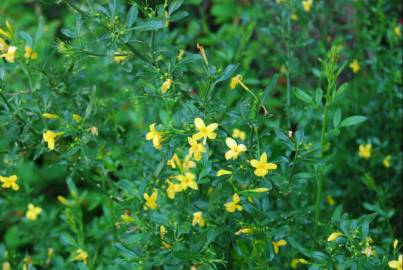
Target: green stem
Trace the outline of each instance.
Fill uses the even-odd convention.
[[[320,168],[319,177],[317,180],[316,198],[315,215],[314,235],[316,236],[320,220],[320,216],[321,200],[323,186],[324,178],[324,171],[325,163],[323,162]],[[322,116],[322,124],[320,140],[320,157],[322,160],[324,155],[325,139],[326,127],[327,117],[328,105],[328,101],[329,95],[326,99],[324,110]]]
[[[290,70],[291,50],[290,48],[291,46],[291,1],[288,2],[287,23],[287,71],[286,75],[287,87],[287,99],[286,103],[287,111],[287,126],[290,130],[291,126],[290,114],[291,98],[291,91]]]

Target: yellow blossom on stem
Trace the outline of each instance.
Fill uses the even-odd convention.
[[[42,116],[43,117],[47,119],[55,119],[59,118],[59,116],[55,114],[47,113],[43,113]]]
[[[397,239],[395,239],[393,243],[393,249],[396,250],[398,246],[399,240]]]
[[[88,258],[88,254],[85,250],[81,249],[77,249],[75,252],[75,257],[74,255],[73,260],[78,261],[82,261],[86,263]]]
[[[247,151],[247,147],[243,144],[239,144],[239,146],[237,143],[233,138],[229,137],[227,138],[226,139],[226,144],[230,149],[225,154],[225,158],[226,160],[233,159],[237,159],[239,155],[243,152]]]
[[[360,68],[359,62],[356,59],[352,61],[349,65],[350,69],[354,72],[352,73],[356,73],[359,72]]]
[[[11,270],[11,266],[9,262],[4,262],[2,265],[2,270]]]
[[[198,190],[198,186],[195,180],[196,178],[196,176],[192,173],[188,172],[183,175],[180,175],[176,176],[176,179],[180,181],[180,184],[183,190],[187,190],[189,188],[196,190]]]
[[[334,241],[338,238],[343,235],[341,232],[334,232],[328,237],[327,241],[329,242]]]
[[[393,269],[402,270],[403,268],[403,255],[399,255],[398,260],[393,260],[388,262],[389,267]]]
[[[165,226],[163,225],[161,225],[159,229],[160,237],[162,239],[164,239],[167,232],[167,230]]]
[[[333,206],[335,204],[335,200],[334,199],[331,195],[327,195],[326,200],[328,204],[328,205]]]
[[[232,197],[232,201],[228,202],[224,204],[226,211],[230,213],[234,213],[236,211],[242,211],[243,209],[243,207],[238,203],[240,203],[240,199],[239,195],[235,193]]]
[[[167,180],[168,186],[167,190],[166,190],[168,198],[173,199],[175,198],[175,194],[179,192],[183,191],[183,188],[181,184],[177,184],[170,182],[172,181]]]
[[[243,78],[242,75],[239,74],[231,78],[230,85],[230,89],[235,89],[241,82]]]
[[[128,55],[120,53],[121,52],[117,52],[115,53],[113,58],[115,62],[119,64],[125,60],[128,56]]]
[[[143,197],[146,202],[146,207],[152,209],[156,209],[157,207],[157,203],[158,193],[159,192],[155,191],[150,195],[149,195],[146,193],[143,194]]]
[[[161,91],[163,94],[167,92],[170,89],[173,82],[173,80],[172,79],[169,79],[165,80],[161,86]]]
[[[181,162],[179,158],[176,154],[177,153],[175,153],[170,160],[167,161],[167,165],[174,169],[178,167],[180,168],[181,166]]]
[[[399,26],[395,26],[393,31],[394,33],[397,37],[401,37],[401,30]]]
[[[1,55],[0,56],[0,57],[4,57],[6,61],[10,63],[14,63],[15,61],[16,53],[17,49],[18,48],[14,46],[10,46],[7,48],[7,52]]]
[[[157,150],[161,149],[162,136],[160,132],[156,130],[155,126],[156,124],[154,123],[150,125],[149,128],[150,131],[146,134],[146,140],[152,140],[153,145]]]
[[[56,137],[60,136],[64,133],[62,132],[56,132],[58,133],[49,130],[43,133],[43,139],[48,145],[49,150],[54,150],[55,146],[55,141]]]
[[[232,173],[232,171],[222,169],[218,170],[218,171],[216,175],[218,177],[225,175],[231,175]]]
[[[236,232],[235,235],[247,234],[251,234],[253,233],[253,229],[249,228],[242,228]]]
[[[178,55],[177,56],[177,60],[180,61],[182,60],[185,54],[185,50],[184,49],[180,49]]]
[[[17,181],[18,177],[16,175],[12,175],[8,177],[0,176],[0,181],[2,184],[2,186],[0,187],[7,189],[11,188],[12,189],[15,191],[18,191],[20,187],[19,186],[17,183]]]
[[[198,43],[197,44],[197,48],[198,48],[203,59],[205,64],[208,66],[208,61],[206,53],[204,47]]]
[[[245,190],[245,192],[260,193],[264,193],[269,191],[269,189],[267,188],[253,188],[255,189],[251,189]]]
[[[238,138],[243,141],[246,139],[246,134],[245,132],[240,130],[236,128],[233,129],[232,137],[236,139]]]
[[[72,117],[74,121],[78,123],[79,122],[82,120],[81,116],[78,114],[73,114]]]
[[[194,134],[193,137],[194,139],[198,140],[202,138],[204,139],[204,144],[207,138],[213,140],[215,139],[217,135],[214,131],[216,128],[217,130],[218,125],[217,123],[213,123],[206,126],[204,122],[201,118],[195,118],[194,120],[194,124],[198,133]]]
[[[259,177],[262,177],[268,174],[269,170],[273,170],[277,169],[277,165],[273,163],[268,163],[267,160],[267,155],[265,152],[260,156],[260,160],[256,160],[254,159],[250,161],[251,166],[255,168],[254,174]]]
[[[58,201],[62,204],[66,206],[70,203],[69,202],[64,196],[58,195],[57,198]]]
[[[272,243],[274,250],[275,254],[278,254],[279,252],[279,247],[284,246],[288,245],[286,244],[288,243],[284,240],[282,239],[278,241],[273,241]]]
[[[192,160],[191,159],[191,155],[187,155],[183,161],[182,164],[182,168],[184,172],[188,172],[191,168],[195,168],[196,167],[196,163]]]
[[[313,2],[313,0],[304,0],[303,2],[302,0],[303,9],[307,12],[309,12],[311,10]]]
[[[197,161],[198,161],[201,159],[202,155],[202,153],[206,152],[206,148],[205,147],[202,143],[198,143],[197,141],[198,140],[193,137],[188,137],[188,142],[190,146],[189,151],[189,155],[194,157],[193,158]]]
[[[26,217],[27,219],[32,221],[36,220],[38,215],[42,212],[42,208],[36,206],[31,203],[29,204],[28,205],[28,209],[26,213]]]
[[[392,157],[391,155],[387,155],[383,160],[383,165],[385,168],[389,168],[391,167],[391,163]]]
[[[38,56],[37,52],[33,51],[33,49],[31,47],[27,46],[25,46],[24,51],[24,58],[34,60],[36,60]]]
[[[366,145],[360,144],[362,145],[359,145],[358,153],[359,157],[363,158],[364,159],[369,159],[371,156],[372,149],[372,145],[370,144],[364,144]]]
[[[1,38],[0,39],[0,52],[7,51],[8,47],[8,46],[5,40]]]
[[[125,223],[129,223],[134,221],[134,218],[130,216],[130,215],[129,211],[126,210],[122,216],[121,214],[121,218]]]
[[[197,223],[200,227],[204,227],[205,225],[205,221],[203,217],[203,213],[200,211],[193,213],[193,217],[192,224],[194,227]]]

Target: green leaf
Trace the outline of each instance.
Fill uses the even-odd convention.
[[[217,83],[224,81],[231,77],[231,76],[235,71],[238,68],[239,64],[231,64],[227,66],[221,76],[212,84],[212,88],[214,88]]]
[[[22,32],[21,30],[20,35],[24,40],[27,44],[28,46],[32,48],[33,44],[33,40],[31,36],[27,33],[23,31]]]
[[[307,103],[311,104],[313,101],[312,97],[305,92],[299,89],[295,89],[293,92],[296,97],[302,101],[306,103]]]
[[[183,2],[183,0],[174,0],[174,2],[173,0],[169,6],[168,10],[168,14],[170,15],[182,6]]]
[[[128,13],[127,20],[126,24],[127,24],[128,28],[129,26],[130,28],[137,19],[138,15],[138,10],[137,5],[133,5],[130,9]]]
[[[356,125],[361,123],[367,120],[365,116],[355,115],[357,116],[351,116],[345,119],[341,122],[340,127],[346,127]]]
[[[272,79],[270,83],[265,89],[262,96],[261,95],[260,101],[261,101],[260,105],[261,107],[264,103],[266,99],[277,84],[277,82],[280,76],[278,75],[280,74],[275,74],[272,78]]]
[[[341,119],[341,111],[339,107],[335,112],[333,116],[333,127],[336,128],[337,128],[340,123]]]
[[[163,26],[165,25],[163,20],[148,20],[150,21],[145,21],[138,23],[136,27],[131,28],[132,30],[143,31],[150,31],[157,30],[165,27]]]
[[[322,102],[323,92],[321,88],[317,88],[315,94],[315,103],[320,106],[322,105]]]
[[[39,17],[39,20],[37,30],[35,34],[34,41],[35,45],[37,43],[42,36],[44,31],[45,23],[45,21],[43,17],[41,17],[43,16]]]

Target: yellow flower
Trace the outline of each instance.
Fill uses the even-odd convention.
[[[253,233],[253,229],[249,228],[242,228],[236,232],[235,235],[245,234],[249,234]]]
[[[197,44],[197,48],[198,48],[203,59],[205,64],[208,66],[208,61],[206,53],[204,47],[198,43]]]
[[[330,241],[328,242],[334,241],[338,238],[343,235],[341,232],[334,232],[328,237],[327,241]]]
[[[16,175],[12,175],[8,177],[6,177],[0,176],[0,182],[2,182],[2,187],[6,189],[11,188],[15,191],[18,191],[20,187],[19,186],[17,183],[17,181],[18,177]]]
[[[328,204],[328,205],[333,206],[335,203],[334,198],[330,195],[329,194],[326,198],[326,200]]]
[[[237,159],[239,155],[243,152],[247,151],[247,149],[245,145],[244,144],[240,144],[238,145],[236,141],[232,138],[231,137],[227,137],[226,140],[226,144],[230,149],[225,154],[225,158],[226,160],[233,159]]]
[[[193,217],[192,224],[194,227],[197,223],[200,227],[204,227],[205,225],[205,220],[203,218],[203,213],[200,211],[193,213]]]
[[[4,39],[0,38],[0,52],[5,51],[8,49],[8,46]]]
[[[182,185],[180,184],[175,184],[167,180],[168,186],[167,190],[166,190],[168,198],[173,199],[175,198],[175,194],[179,192],[183,191]]]
[[[42,212],[42,208],[35,206],[31,203],[29,204],[28,205],[28,209],[26,213],[26,217],[27,219],[32,221],[36,220],[38,215]]]
[[[164,239],[167,232],[166,227],[163,225],[161,225],[159,229],[160,237],[162,239]]]
[[[233,89],[237,87],[239,83],[240,84],[241,83],[243,78],[242,75],[239,74],[231,78],[230,87],[230,89]]]
[[[246,190],[247,192],[258,193],[264,193],[269,191],[269,189],[267,188],[253,188],[255,189],[250,189]]]
[[[93,126],[88,129],[91,133],[92,134],[96,136],[98,136],[98,131],[97,127]]]
[[[361,158],[365,159],[369,159],[371,156],[372,145],[371,144],[361,145],[363,144],[359,145],[359,149],[358,154]]]
[[[64,133],[62,132],[60,132],[56,133],[52,131],[49,130],[44,133],[43,134],[43,139],[46,143],[47,142],[49,150],[54,150],[55,146],[55,141],[56,137],[60,136]]]
[[[130,216],[130,215],[129,211],[126,210],[122,216],[121,214],[121,218],[125,223],[129,223],[134,221],[134,218]]]
[[[24,58],[34,60],[36,60],[38,55],[37,52],[33,51],[33,49],[27,46],[25,46],[24,53]]]
[[[184,172],[188,172],[191,168],[195,168],[196,167],[196,163],[195,162],[191,160],[191,155],[187,155],[183,161],[182,164],[182,168]]]
[[[361,253],[367,257],[369,257],[374,254],[374,252],[371,246],[369,245],[367,246],[363,249]]]
[[[268,163],[267,160],[267,155],[265,152],[260,156],[260,160],[256,160],[254,159],[250,161],[251,166],[255,168],[254,174],[259,177],[262,177],[268,174],[269,170],[273,170],[277,169],[277,165],[273,163]]]
[[[354,72],[352,73],[356,73],[359,72],[360,68],[360,66],[357,60],[356,59],[352,61],[349,65],[350,69]]]
[[[1,55],[0,56],[0,57],[4,57],[5,58],[7,62],[12,63],[14,63],[16,55],[17,47],[13,46],[9,46],[7,49],[7,52]]]
[[[236,139],[238,138],[243,141],[246,139],[246,134],[245,132],[240,130],[236,128],[234,129],[233,130],[232,137]]]
[[[81,116],[77,114],[73,114],[72,116],[73,120],[77,122],[77,123],[81,121],[82,120]]]
[[[59,118],[59,116],[54,114],[48,113],[43,113],[42,116],[43,117],[47,119],[55,119]]]
[[[81,249],[77,249],[75,252],[75,257],[74,255],[73,260],[77,261],[81,261],[86,262],[88,258],[88,254],[85,250]]]
[[[393,32],[394,30],[394,34],[398,37],[402,36],[401,35],[401,30],[399,26],[395,26],[397,27],[394,27]]]
[[[154,123],[149,126],[150,131],[146,134],[146,140],[152,140],[153,145],[157,150],[162,148],[161,147],[162,137],[160,132],[155,129],[155,123]]]
[[[150,208],[151,209],[155,209],[157,208],[157,204],[156,202],[158,197],[158,193],[159,192],[155,191],[150,196],[146,193],[143,194],[143,198],[145,199],[146,203],[146,207]]]
[[[174,169],[178,167],[181,167],[181,162],[179,158],[176,154],[177,153],[175,153],[170,160],[167,161],[167,165]]]
[[[225,169],[221,169],[217,172],[216,176],[219,177],[224,175],[228,175],[232,174],[232,171],[224,170]]]
[[[399,255],[397,262],[396,260],[389,261],[388,264],[390,268],[395,269],[402,270],[403,268],[403,255]]]
[[[58,195],[57,198],[58,201],[62,204],[66,206],[70,203],[69,202],[64,196]]]
[[[119,64],[120,63],[124,61],[128,56],[118,52],[115,53],[113,58],[115,62]]]
[[[2,270],[11,270],[11,266],[9,262],[4,262],[2,265]]]
[[[201,118],[195,118],[194,120],[194,124],[198,133],[197,133],[194,135],[193,136],[194,139],[198,140],[202,138],[204,139],[204,144],[207,138],[213,140],[215,139],[217,135],[214,131],[218,126],[218,124],[216,123],[209,124],[207,127],[204,122]]]
[[[383,160],[383,165],[386,169],[387,168],[391,167],[391,161],[392,157],[391,155],[387,155]]]
[[[302,0],[303,9],[307,12],[309,12],[311,10],[313,2],[313,0],[304,0],[303,2]]]
[[[184,49],[180,49],[178,55],[177,56],[177,60],[180,61],[182,60],[185,54],[185,50]]]
[[[232,201],[225,203],[224,205],[227,212],[233,213],[238,210],[238,211],[242,211],[243,209],[243,208],[240,204],[239,206],[240,201],[240,197],[235,193],[232,197]]]
[[[278,241],[273,241],[272,243],[274,250],[275,254],[278,254],[279,252],[279,247],[284,246],[288,245],[286,244],[288,243],[284,240],[282,239]]]
[[[398,246],[399,241],[397,240],[399,239],[395,239],[393,243],[393,247],[395,251],[396,250]]]
[[[180,175],[176,176],[176,179],[180,181],[180,184],[183,190],[187,190],[189,188],[196,190],[198,190],[198,186],[195,180],[196,176],[193,174],[189,172],[188,172],[183,175]]]
[[[300,264],[309,264],[309,261],[308,261],[303,258],[294,258],[291,262],[291,268],[296,269],[299,263]]]
[[[292,14],[291,15],[291,20],[296,21],[298,21],[298,16],[294,13]]]
[[[193,137],[188,137],[188,142],[190,146],[189,151],[189,155],[194,157],[193,158],[197,161],[198,161],[201,159],[202,155],[202,153],[206,152],[206,148],[205,147],[202,143],[198,143],[197,141],[198,140]]]
[[[167,92],[170,88],[173,82],[173,80],[171,79],[167,79],[166,82],[165,80],[161,86],[161,91],[163,94]]]

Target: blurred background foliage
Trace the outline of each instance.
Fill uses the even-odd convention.
[[[18,175],[20,191],[0,190],[0,261],[13,269],[134,269],[216,269],[388,269],[388,261],[397,260],[399,248],[391,246],[394,239],[402,239],[402,193],[401,180],[402,158],[402,72],[401,0],[313,1],[308,9],[306,1],[293,0],[261,1],[236,0],[138,1],[3,0],[0,4],[0,28],[7,29],[6,20],[12,25],[14,36],[6,39],[7,43],[18,47],[16,64],[0,59],[0,176]],[[204,158],[196,170],[202,189],[188,209],[189,198],[179,198],[175,206],[162,196],[166,187],[164,181],[173,172],[164,167],[174,153],[185,153],[187,136],[192,136],[194,117],[202,117],[208,123],[219,122],[218,140],[208,143],[214,154]],[[247,132],[248,153],[244,159],[258,158],[260,152],[267,152],[270,160],[278,164],[280,168],[260,182],[240,162],[224,163],[224,139],[235,127]],[[266,187],[271,191],[243,201],[246,214],[233,218],[221,208],[234,192],[228,182],[214,177],[216,170],[233,165],[238,187]],[[337,79],[337,96],[329,106],[325,144],[320,143],[323,114],[330,74],[323,68],[331,62],[331,47],[337,48],[336,62],[341,71]],[[167,138],[160,152],[144,139],[150,123],[157,123]],[[161,195],[158,212],[151,214],[143,210],[142,192],[150,193],[157,186]],[[316,233],[314,218],[318,174],[322,172],[324,176],[320,220]],[[208,228],[196,230],[191,225],[192,209],[208,209]],[[62,137],[56,140],[56,151],[49,151],[41,138],[45,130],[64,131]],[[230,90],[230,78],[242,73],[244,83],[258,96],[258,102],[241,88]],[[23,218],[30,202],[41,206],[43,211],[35,222]],[[160,225],[166,225],[174,248],[161,247]],[[353,115],[365,116],[362,124],[342,127],[343,119]],[[36,61],[23,59],[23,52],[28,43],[39,54]],[[358,156],[359,145],[372,144],[370,159]],[[341,231],[347,236],[335,243],[326,239],[333,231]],[[76,252],[81,247],[90,255],[87,262],[77,262]],[[234,232],[246,226],[254,228],[255,234],[235,236]],[[120,217],[128,210],[137,222],[127,225]],[[279,254],[274,253],[272,241],[287,240]],[[171,77],[173,85],[166,94],[161,94],[161,85]],[[59,115],[57,120],[43,119],[43,112]],[[197,44],[203,45],[207,55],[207,66]],[[369,245],[373,251],[369,257],[363,252]],[[351,65],[355,60],[360,67],[354,71]],[[79,114],[82,120],[74,121],[72,114]],[[296,262],[297,258],[304,258],[310,263]]]

